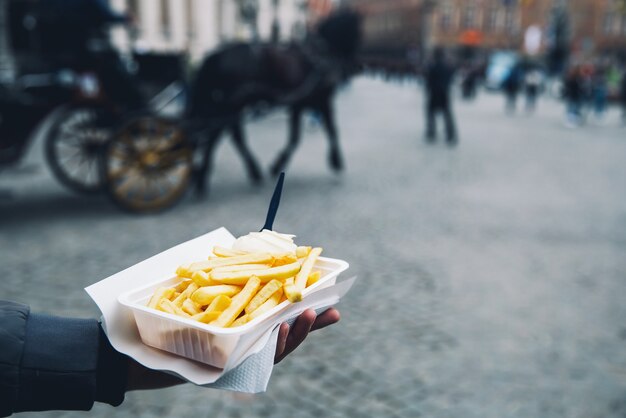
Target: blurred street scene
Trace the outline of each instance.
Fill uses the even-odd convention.
[[[98,317],[100,313],[83,288],[177,244],[225,225],[236,236],[261,228],[278,171],[287,173],[275,229],[297,235],[296,242],[324,246],[324,255],[347,260],[359,281],[338,307],[342,321],[310,335],[300,348],[275,368],[266,394],[244,395],[185,385],[169,389],[128,393],[121,407],[96,404],[89,416],[156,417],[577,417],[625,418],[626,414],[626,256],[626,135],[625,118],[626,8],[621,0],[356,1],[110,0],[102,30],[95,34],[76,21],[67,36],[52,37],[59,19],[70,29],[71,17],[55,15],[56,1],[0,0],[0,277],[0,298],[29,304],[32,310],[63,316]],[[70,44],[71,31],[90,31],[89,43],[77,42],[74,51],[49,49]],[[333,22],[334,13],[348,6],[361,14],[359,35],[350,13]],[[80,412],[49,412],[16,416],[84,417]],[[50,36],[45,47],[40,32]]]

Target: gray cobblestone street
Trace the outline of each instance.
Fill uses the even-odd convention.
[[[275,368],[267,393],[255,396],[216,391],[187,385],[159,391],[129,393],[120,408],[96,405],[91,412],[22,414],[18,417],[282,417],[286,418],[393,417],[481,418],[522,417],[625,418],[626,408],[626,128],[620,127],[618,111],[612,109],[606,121],[574,130],[563,127],[561,103],[540,101],[537,115],[504,115],[502,97],[483,93],[476,102],[454,104],[460,132],[460,145],[452,150],[442,143],[427,145],[423,140],[422,93],[415,85],[388,84],[360,77],[338,95],[337,112],[347,170],[341,177],[331,173],[326,164],[327,140],[308,119],[304,139],[289,169],[275,229],[296,234],[298,243],[324,246],[324,255],[347,260],[359,280],[340,306],[341,323],[312,334],[298,350]],[[0,298],[29,303],[33,310],[71,316],[96,317],[99,313],[83,288],[160,251],[223,225],[237,236],[261,227],[274,183],[270,178],[258,189],[250,185],[231,144],[225,141],[219,149],[209,197],[203,200],[190,196],[172,210],[158,215],[134,216],[120,212],[103,197],[81,197],[63,189],[50,175],[36,146],[22,168],[0,173]],[[266,168],[286,140],[287,119],[281,112],[247,126],[250,146]]]

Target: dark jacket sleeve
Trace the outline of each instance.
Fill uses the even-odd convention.
[[[113,349],[97,321],[92,319],[63,318],[30,313],[27,306],[10,302],[0,301],[0,416],[8,416],[14,412],[52,410],[90,410],[96,400],[116,406],[123,402],[126,386],[128,359]]]

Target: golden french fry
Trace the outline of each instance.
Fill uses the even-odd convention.
[[[182,292],[174,292],[172,296],[166,299],[172,300],[172,301],[178,297],[181,293]]]
[[[283,287],[284,293],[287,298],[290,302],[295,303],[302,301],[302,296],[301,291],[298,290],[295,285],[294,278],[292,277],[285,280]]]
[[[231,303],[231,298],[222,294],[214,298],[211,302],[207,307],[205,311],[206,312],[219,311],[221,312],[225,310]]]
[[[183,292],[192,281],[191,279],[187,278],[183,278],[181,282],[178,283],[175,287],[176,292]]]
[[[298,259],[294,253],[285,253],[281,254],[275,254],[274,256],[274,260],[272,264],[272,267],[280,266],[290,264],[295,262],[299,260]]]
[[[248,315],[243,315],[234,321],[230,326],[231,327],[239,327],[237,326],[245,325],[248,321],[249,320]]]
[[[235,265],[219,267],[215,268],[210,272],[234,272],[239,271],[260,270],[269,269],[271,266],[267,264],[245,264],[243,265]]]
[[[190,299],[186,299],[183,303],[182,306],[182,310],[190,315],[193,315],[198,314],[203,312],[199,306],[194,302]]]
[[[248,253],[245,253],[247,252],[230,249],[228,249],[224,247],[219,246],[215,246],[212,251],[216,256],[221,257],[230,257],[244,255]]]
[[[161,303],[167,300],[168,301],[170,300],[165,299],[161,299],[158,304],[156,308],[158,310],[175,315],[177,315],[176,314],[175,310],[170,306],[172,305],[165,303]]]
[[[163,311],[169,313],[175,314],[175,315],[183,317],[188,318],[191,316],[185,312],[179,307],[171,301],[167,299],[162,299],[160,303],[159,302],[159,307]]]
[[[309,246],[298,246],[296,250],[296,255],[298,258],[302,258],[307,257],[311,250],[311,247]]]
[[[231,257],[224,257],[193,263],[189,267],[189,269],[192,273],[199,270],[208,272],[217,267],[241,264],[261,264],[274,262],[271,254],[265,253],[255,253],[253,254],[249,254]]]
[[[282,288],[283,284],[280,280],[272,280],[264,286],[254,297],[244,309],[246,314],[248,314],[254,311],[262,305],[266,301],[277,291]]]
[[[317,248],[313,248],[309,254],[304,260],[302,267],[298,273],[295,278],[295,285],[297,290],[301,293],[305,289],[307,282],[308,277],[311,272],[316,261],[323,249],[318,247]]]
[[[169,299],[175,292],[175,288],[159,287],[155,292],[149,301],[147,306],[150,308],[156,309],[161,299]]]
[[[206,311],[201,313],[191,316],[193,317],[190,318],[203,323],[208,323],[213,321],[218,318],[221,314],[223,312],[219,311],[214,311],[208,312]]]
[[[240,286],[228,285],[216,285],[212,286],[208,286],[202,287],[196,290],[191,296],[191,300],[200,305],[207,305],[211,303],[211,301],[220,295],[232,296],[240,292],[241,290]]]
[[[308,287],[317,282],[321,277],[321,272],[319,271],[314,271],[308,276],[307,281],[306,287]]]
[[[243,285],[253,276],[255,276],[265,283],[273,279],[280,280],[296,275],[300,269],[300,261],[295,262],[287,265],[260,270],[255,270],[232,272],[226,272],[212,271],[210,275],[211,280],[221,283]]]
[[[254,296],[261,285],[261,280],[257,277],[254,276],[250,278],[241,292],[234,296],[230,305],[216,320],[209,324],[220,327],[227,327],[235,320]]]
[[[173,300],[173,302],[178,308],[182,307],[183,302],[191,296],[199,287],[196,283],[191,283],[180,295]]]
[[[266,301],[255,310],[248,314],[247,313],[248,318],[248,322],[249,322],[262,315],[272,309],[280,303],[281,303],[284,295],[283,289],[282,288],[277,291]]]
[[[179,276],[185,278],[191,278],[192,273],[189,268],[189,265],[182,265],[177,268],[176,273]]]
[[[210,280],[208,273],[207,273],[203,271],[196,271],[191,276],[194,283],[198,285],[198,287],[202,287],[207,286],[219,284]]]

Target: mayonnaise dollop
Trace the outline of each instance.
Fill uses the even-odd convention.
[[[297,248],[296,244],[292,241],[295,235],[283,234],[268,230],[264,230],[261,232],[252,232],[247,235],[238,238],[235,242],[232,248],[236,250],[248,252],[281,253],[288,252],[295,252]]]

